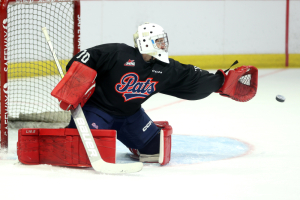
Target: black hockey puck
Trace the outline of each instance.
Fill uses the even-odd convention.
[[[285,97],[281,95],[277,95],[276,98],[276,100],[280,102],[284,102],[285,101]]]

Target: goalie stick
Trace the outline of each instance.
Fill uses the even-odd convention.
[[[139,162],[135,163],[119,164],[114,164],[105,162],[101,157],[96,145],[92,134],[87,123],[86,119],[82,110],[81,105],[78,105],[76,109],[71,111],[72,116],[74,120],[85,149],[91,164],[94,170],[98,172],[112,174],[125,173],[129,173],[141,171],[143,167],[143,163]],[[62,69],[55,53],[47,31],[46,27],[43,27],[42,30],[44,34],[57,67],[60,74],[63,79],[64,76]]]

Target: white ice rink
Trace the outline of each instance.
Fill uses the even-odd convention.
[[[92,168],[71,168],[46,165],[38,165],[32,166],[19,164],[16,158],[16,149],[17,135],[12,133],[9,137],[9,155],[0,154],[0,200],[28,200],[55,200],[100,199],[104,200],[113,199],[119,200],[130,199],[171,199],[232,200],[300,200],[300,194],[300,69],[260,69],[257,95],[251,101],[244,103],[237,102],[214,93],[206,99],[195,101],[186,101],[160,94],[154,96],[143,105],[147,113],[154,121],[167,120],[173,126],[173,138],[183,138],[193,136],[193,144],[199,143],[197,149],[198,155],[189,153],[189,144],[173,143],[173,149],[172,158],[178,159],[179,152],[185,162],[181,163],[171,159],[170,164],[162,167],[157,164],[145,164],[142,171],[134,174],[116,175],[97,174]],[[245,144],[248,148],[245,152],[229,158],[222,158],[222,148],[218,150],[218,144],[213,147],[215,153],[207,153],[210,143],[204,145],[203,139],[214,139],[225,138]],[[117,162],[125,159],[128,152],[119,146],[118,151]],[[279,94],[285,96],[287,100],[283,103],[277,102],[274,97]],[[227,146],[228,149],[237,149],[236,145]],[[197,160],[192,164],[185,164],[190,160]],[[210,160],[203,159],[207,157],[213,158]]]

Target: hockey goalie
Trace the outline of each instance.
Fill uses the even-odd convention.
[[[161,26],[153,23],[146,23],[139,26],[134,36],[134,47],[123,44],[103,44],[89,48],[80,52],[71,59],[66,67],[67,71],[66,75],[50,94],[58,99],[63,110],[73,110],[80,104],[101,154],[107,162],[115,162],[115,139],[119,140],[133,153],[132,158],[144,162],[160,163],[162,165],[168,164],[171,158],[171,141],[172,127],[167,121],[159,122],[152,121],[141,105],[154,94],[160,93],[188,100],[198,100],[209,97],[212,93],[216,92],[225,97],[241,102],[247,102],[255,96],[257,89],[257,69],[253,66],[243,66],[227,71],[219,70],[214,74],[190,64],[183,64],[168,57],[169,40],[167,34]],[[58,165],[89,166],[88,161],[78,161],[84,158],[84,150],[75,132],[76,124],[72,118],[67,128],[62,130],[52,130],[46,134],[44,130],[39,130],[39,135],[31,135],[37,140],[44,141],[32,145],[35,150],[34,162],[32,162],[25,145],[26,131],[22,130],[18,146],[18,154],[21,162],[29,164],[45,163]],[[41,159],[46,153],[49,157],[47,161]]]

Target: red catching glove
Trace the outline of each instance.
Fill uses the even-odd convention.
[[[51,93],[51,95],[57,98],[60,102],[60,107],[64,110],[69,110],[74,109],[80,104],[82,108],[83,106],[91,96],[95,89],[95,79],[98,73],[93,69],[79,62],[74,61],[66,74],[62,80],[56,86]]]
[[[220,94],[220,95],[225,96],[237,101],[244,102],[248,101],[254,97],[256,93],[257,90],[258,72],[257,68],[253,66],[242,66],[232,70],[230,70],[227,76],[223,70],[218,70],[217,73],[221,73],[224,75],[225,79],[223,86],[216,92]]]

